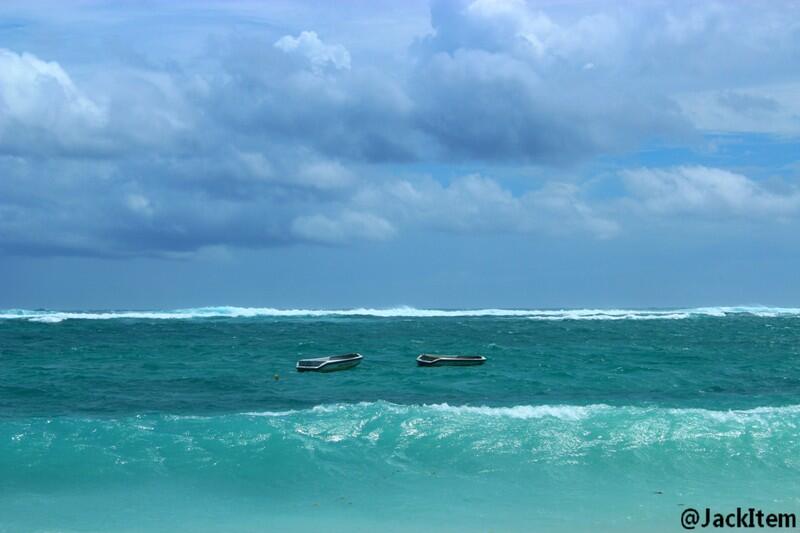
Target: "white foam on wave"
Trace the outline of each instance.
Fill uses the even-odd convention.
[[[575,405],[521,405],[510,407],[466,406],[451,406],[447,404],[434,404],[421,407],[456,415],[478,415],[494,417],[525,419],[556,418],[567,421],[578,421],[596,417],[615,416],[619,415],[637,417],[663,416],[680,419],[696,418],[709,419],[719,422],[740,422],[751,421],[757,418],[782,417],[800,414],[800,405],[778,406],[763,406],[750,409],[730,410],[716,410],[700,408],[683,408],[624,406],[613,406],[605,404]]]
[[[521,405],[502,407],[438,404],[415,404],[409,405],[380,401],[370,402],[324,404],[305,409],[278,411],[265,411],[241,413],[246,416],[271,417],[281,417],[303,415],[321,416],[330,415],[351,415],[360,418],[368,414],[409,414],[429,412],[450,416],[468,416],[491,417],[527,420],[532,419],[554,418],[567,421],[579,421],[595,417],[620,416],[646,417],[655,415],[676,418],[706,418],[721,422],[744,422],[758,418],[800,416],[800,405],[774,406],[762,406],[749,409],[727,410],[718,410],[699,408],[647,407],[637,406],[614,406],[606,404],[571,405],[565,404]]]
[[[582,420],[593,414],[611,409],[609,405],[597,404],[584,406],[570,405],[522,405],[510,407],[464,406],[453,406],[445,403],[441,404],[424,405],[424,407],[449,414],[462,415],[477,415],[523,419],[533,419],[549,417],[558,418],[564,420]]]
[[[478,317],[504,317],[554,321],[567,320],[673,320],[697,317],[723,317],[733,315],[748,315],[762,317],[800,316],[800,308],[785,308],[754,306],[724,307],[707,307],[680,309],[567,309],[551,310],[521,309],[466,309],[460,310],[420,309],[411,307],[334,309],[291,309],[236,307],[207,307],[160,311],[120,311],[74,312],[39,310],[0,310],[0,319],[18,319],[46,323],[57,323],[67,320],[102,320],[125,319],[160,320],[182,320],[204,318],[304,317],[357,317],[361,316],[393,318]]]
[[[63,317],[52,315],[46,315],[42,316],[38,316],[27,319],[32,322],[49,323],[56,323],[61,322],[65,319]]]

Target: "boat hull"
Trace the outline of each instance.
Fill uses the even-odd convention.
[[[324,358],[308,359],[299,361],[296,366],[297,372],[318,372],[327,373],[342,370],[350,369],[358,365],[363,358],[360,354],[347,354],[349,355],[333,356]]]
[[[298,368],[298,372],[317,372],[326,373],[350,369],[360,364],[361,360],[339,362],[333,363],[329,363],[319,368]]]
[[[426,367],[433,366],[476,366],[483,365],[486,361],[486,357],[463,357],[443,356],[439,357],[435,356],[429,356],[426,359],[423,355],[417,358],[417,365]]]

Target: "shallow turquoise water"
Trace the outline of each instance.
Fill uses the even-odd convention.
[[[583,315],[395,316],[354,315],[228,316],[222,312],[201,318],[104,315],[90,319],[47,314],[0,313],[0,403],[0,531],[564,531],[678,531],[682,508],[756,506],[774,512],[800,512],[800,316],[794,312],[730,311]],[[353,350],[366,359],[354,370],[329,374],[297,374],[292,366],[298,358]],[[485,354],[488,364],[469,368],[417,368],[413,358],[422,351]]]

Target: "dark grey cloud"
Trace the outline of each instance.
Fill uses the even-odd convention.
[[[248,143],[301,145],[330,157],[369,162],[404,161],[418,157],[428,141],[411,128],[412,104],[400,80],[374,66],[356,65],[350,68],[349,63],[338,68],[328,61],[319,63],[294,50],[284,50],[277,45],[290,35],[274,41],[263,38],[237,41],[220,56],[222,74],[211,79],[206,99],[201,103],[220,123]]]

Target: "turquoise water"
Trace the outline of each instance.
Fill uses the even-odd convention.
[[[108,313],[0,312],[0,531],[680,531],[680,513],[686,507],[731,509],[754,506],[772,512],[800,512],[800,310],[756,308],[653,311],[501,311],[440,312],[408,309],[338,312],[216,308],[167,312]],[[295,373],[296,359],[349,351],[364,353],[364,362],[353,370],[329,374]],[[490,361],[478,368],[417,368],[413,357],[422,352],[486,354]]]

